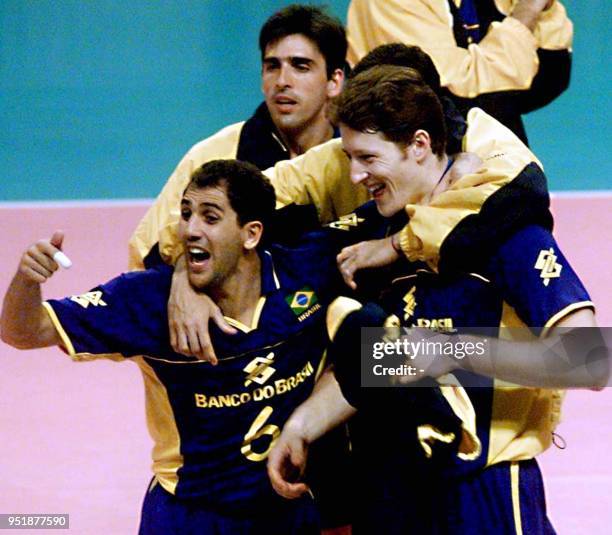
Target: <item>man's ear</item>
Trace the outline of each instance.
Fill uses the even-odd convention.
[[[345,75],[343,69],[335,69],[330,77],[327,82],[327,95],[329,99],[333,98],[337,96],[341,93],[343,87]]]
[[[431,138],[428,132],[422,129],[420,129],[415,132],[412,143],[408,147],[409,151],[417,162],[421,162],[431,151]]]
[[[243,247],[247,250],[252,250],[256,248],[260,241],[263,233],[263,224],[259,221],[251,221],[242,226],[242,231]]]

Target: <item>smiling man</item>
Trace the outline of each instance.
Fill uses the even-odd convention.
[[[597,335],[592,301],[552,236],[545,216],[540,224],[520,222],[502,232],[494,227],[487,244],[479,235],[462,230],[466,246],[476,239],[480,245],[464,262],[434,269],[425,263],[400,260],[389,267],[388,284],[377,306],[344,299],[331,306],[344,308],[344,321],[338,325],[330,354],[337,355],[334,371],[324,374],[312,397],[291,416],[269,458],[269,472],[276,490],[285,497],[299,496],[307,487],[294,479],[303,467],[308,445],[331,427],[355,415],[356,423],[351,439],[359,480],[355,533],[515,533],[548,534],[554,532],[547,516],[542,479],[536,457],[550,446],[562,401],[561,387],[603,387],[609,376],[608,352],[591,352],[601,340]],[[383,237],[406,223],[405,205],[434,207],[443,202],[469,202],[475,185],[510,171],[533,184],[544,181],[544,173],[529,150],[513,134],[499,138],[499,150],[486,159],[473,158],[453,184],[448,173],[458,164],[446,153],[442,110],[438,98],[413,69],[379,65],[361,73],[350,80],[336,104],[335,114],[341,129],[343,149],[351,160],[351,180],[371,191]],[[424,388],[403,389],[361,388],[362,370],[370,364],[360,328],[384,325],[388,327],[428,327],[435,330],[486,328],[492,349],[486,358],[466,357],[462,360],[437,355],[431,368],[427,359],[392,358],[421,372],[401,377]],[[430,405],[431,393],[439,390],[449,402],[439,426],[421,420]],[[563,335],[580,326],[596,335],[588,344],[574,342],[566,352],[550,349],[564,346]],[[372,225],[376,217],[358,209],[352,219],[354,227]],[[457,376],[450,391],[431,380],[453,371]],[[351,255],[344,251],[338,256],[343,270]],[[508,216],[492,207],[492,221]],[[436,335],[446,342],[458,341],[457,335]],[[524,341],[497,340],[518,333]],[[410,340],[433,336],[426,330]],[[435,210],[427,223],[437,225]]]
[[[59,268],[53,257],[64,241],[61,232],[35,244],[25,252],[4,301],[0,323],[3,341],[22,349],[58,345],[76,361],[105,357],[137,363],[144,377],[148,427],[153,440],[153,478],[144,500],[140,534],[218,533],[223,534],[319,534],[319,513],[310,495],[296,503],[284,500],[275,495],[267,477],[264,462],[290,412],[310,394],[328,343],[325,319],[327,306],[336,293],[339,282],[333,254],[310,240],[295,249],[262,244],[262,236],[276,206],[273,187],[254,165],[233,160],[211,161],[195,171],[182,197],[179,232],[186,253],[188,280],[195,290],[209,293],[238,333],[229,337],[212,326],[212,335],[219,359],[218,366],[173,352],[169,342],[166,307],[173,272],[170,266],[125,274],[86,293],[59,300],[41,301],[41,285]]]

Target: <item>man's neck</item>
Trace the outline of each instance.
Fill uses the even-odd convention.
[[[448,174],[448,166],[451,161],[448,155],[445,154],[441,157],[431,154],[427,160],[423,167],[423,172],[427,178],[428,187],[431,188],[428,193],[423,196],[419,204],[428,205],[434,197],[446,190],[449,186],[446,180],[445,180]]]
[[[289,151],[291,159],[298,156],[313,147],[323,143],[333,138],[334,132],[332,125],[325,119],[298,131],[279,131],[280,136],[283,143]]]
[[[261,261],[257,252],[254,251],[240,261],[235,272],[224,281],[219,288],[211,288],[209,294],[225,315],[246,325],[251,325],[258,302],[261,296]]]

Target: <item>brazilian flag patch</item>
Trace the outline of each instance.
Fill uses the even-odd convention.
[[[307,310],[317,304],[318,300],[316,295],[312,288],[307,286],[285,297],[285,300],[288,304],[295,315],[299,316]]]

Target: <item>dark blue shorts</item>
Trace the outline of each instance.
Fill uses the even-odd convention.
[[[381,535],[426,534],[472,535],[502,534],[551,535],[555,532],[547,516],[542,477],[536,460],[499,463],[469,476],[455,479],[413,477],[404,479],[401,487],[385,488],[384,477],[379,480],[380,493],[369,495],[358,508],[353,533],[359,535],[376,533]]]
[[[311,497],[306,496],[296,500],[286,500],[279,497],[269,500],[256,511],[248,514],[221,512],[207,507],[200,502],[193,500],[179,500],[155,482],[145,496],[142,511],[139,535],[259,535],[263,533],[274,535],[319,535],[321,529],[317,510]]]

